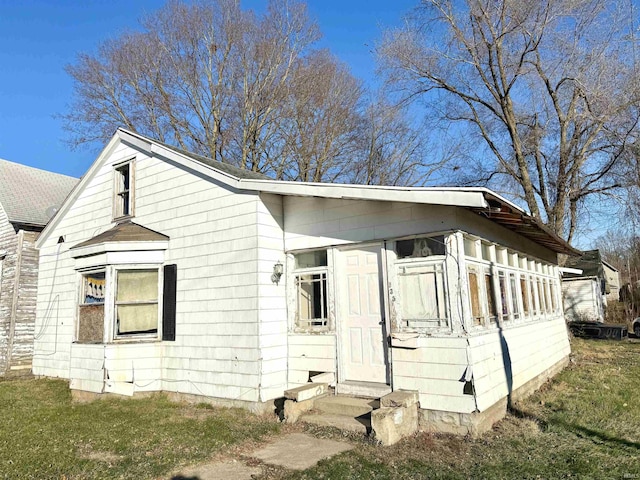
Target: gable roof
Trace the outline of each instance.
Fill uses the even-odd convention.
[[[78,179],[0,159],[0,203],[5,211],[11,223],[21,224],[44,227],[56,210],[60,208],[68,194],[78,182]]]
[[[259,173],[253,172],[185,151],[152,139],[140,134],[119,128],[59,211],[38,240],[38,247],[47,238],[50,231],[77,197],[84,186],[95,174],[104,160],[120,142],[127,144],[149,155],[163,158],[238,190],[270,193],[280,195],[361,200],[386,201],[455,206],[469,209],[504,227],[509,229],[555,252],[575,255],[580,252],[544,226],[540,221],[532,217],[519,207],[489,189],[482,187],[407,187],[326,183],[299,182],[276,180]]]

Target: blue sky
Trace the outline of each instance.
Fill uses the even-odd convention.
[[[166,2],[160,0],[0,0],[0,158],[56,172],[80,177],[95,159],[96,151],[87,149],[72,151],[66,143],[61,120],[54,116],[64,113],[72,95],[72,81],[64,70],[65,65],[73,63],[79,52],[94,52],[100,43],[125,31],[138,28],[138,18],[159,8]],[[328,48],[343,61],[350,65],[353,74],[367,81],[372,81],[375,65],[371,50],[383,28],[399,25],[404,14],[417,4],[419,0],[307,0],[310,13],[317,21],[324,36],[318,47]],[[245,0],[241,3],[247,8],[260,9],[266,4],[266,0]]]

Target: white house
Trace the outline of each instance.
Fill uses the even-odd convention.
[[[564,366],[570,352],[563,312],[556,253],[573,253],[571,248],[514,205],[487,189],[387,187],[283,182],[184,152],[128,131],[118,130],[38,240],[41,253],[34,366],[34,374],[67,378],[74,392],[133,394],[154,391],[257,409],[267,408],[289,388],[305,384],[314,373],[334,373],[337,393],[379,396],[392,390],[418,391],[422,427],[466,433],[474,425],[488,425],[503,414],[507,400],[528,393]]]

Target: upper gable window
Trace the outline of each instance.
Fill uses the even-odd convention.
[[[134,184],[133,179],[133,172],[134,162],[131,160],[125,163],[117,165],[114,170],[114,218],[130,217],[133,216],[133,205],[134,193],[133,188]]]

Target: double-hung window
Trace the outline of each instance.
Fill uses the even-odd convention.
[[[157,337],[159,312],[158,302],[159,296],[159,269],[145,269],[143,270],[116,270],[115,320],[115,338],[147,335]]]
[[[126,162],[115,166],[114,171],[114,210],[113,215],[114,219],[133,217],[134,195],[134,161],[130,160]]]
[[[294,255],[294,280],[296,303],[295,323],[297,328],[306,329],[323,330],[329,328],[327,277],[328,271],[327,250],[318,250]]]

